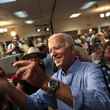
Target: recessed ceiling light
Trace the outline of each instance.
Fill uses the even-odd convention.
[[[11,2],[15,2],[17,0],[0,0],[0,4],[10,3]]]
[[[38,27],[37,32],[40,32],[42,30],[39,28]]]
[[[28,24],[33,24],[35,22],[32,20],[26,20],[25,23]]]
[[[94,30],[91,28],[90,27],[89,32],[92,32]]]
[[[20,18],[24,18],[28,17],[28,15],[26,11],[16,11],[18,12],[14,12],[14,15]]]
[[[73,13],[75,14],[71,14],[70,17],[71,18],[76,18],[80,16],[82,14],[80,13]]]
[[[93,6],[95,3],[96,5],[96,1],[91,1],[86,3],[80,8],[80,9],[84,10],[89,8]]]
[[[11,31],[10,34],[13,38],[14,37],[17,35],[17,32],[15,31]]]
[[[100,18],[104,18],[105,14],[104,16],[104,13],[102,13],[98,16],[100,16]]]
[[[47,27],[46,30],[47,31],[51,30]]]
[[[109,17],[110,16],[110,12],[106,12],[105,15],[107,17]]]

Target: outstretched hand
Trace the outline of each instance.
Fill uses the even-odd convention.
[[[46,76],[45,71],[40,67],[40,63],[37,59],[35,60],[31,60],[33,59],[29,60],[24,60],[18,61],[13,64],[13,66],[17,67],[18,69],[16,72],[16,76],[23,80],[26,80],[33,85],[40,88],[45,80]]]

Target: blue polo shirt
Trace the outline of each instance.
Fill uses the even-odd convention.
[[[69,106],[65,103],[62,101],[58,99],[55,99],[55,97],[50,96],[44,91],[40,89],[35,93],[30,96],[27,96],[27,105],[29,110],[43,110],[49,106],[51,106],[54,108],[58,107],[56,108],[59,110],[96,110],[110,110],[110,99],[108,91],[105,84],[103,75],[98,65],[88,62],[82,62],[78,60],[76,60],[70,67],[67,71],[67,73],[65,74],[62,69],[59,69],[52,77],[57,80],[61,81],[65,84],[66,84],[70,87],[72,95],[73,95],[73,108]]]

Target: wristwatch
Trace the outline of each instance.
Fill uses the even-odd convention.
[[[48,82],[48,94],[51,95],[55,95],[56,92],[59,88],[59,84],[60,85],[59,81],[52,79]]]

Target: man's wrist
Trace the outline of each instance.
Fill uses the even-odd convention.
[[[46,91],[48,91],[48,82],[52,79],[48,76],[47,75],[43,83],[41,88]]]
[[[45,79],[45,82],[42,87],[42,89],[46,91],[49,95],[53,96],[54,94],[55,96],[57,91],[60,87],[60,82],[54,79],[48,77],[46,81]]]
[[[58,90],[60,86],[60,82],[56,80],[52,79],[48,82],[48,93],[53,96],[55,96],[57,91]]]

